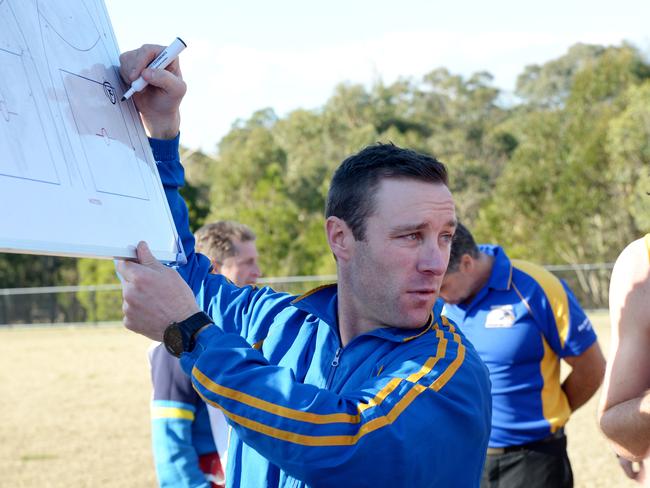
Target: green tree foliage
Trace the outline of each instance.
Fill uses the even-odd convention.
[[[650,80],[646,80],[643,84],[630,86],[624,97],[624,110],[610,121],[607,133],[606,150],[611,162],[605,179],[612,182],[612,205],[630,212],[624,212],[622,221],[626,226],[623,238],[628,239],[640,232],[650,229]]]
[[[77,298],[85,310],[86,316],[86,320],[91,322],[112,321],[120,320],[122,316],[122,298],[121,291],[119,290],[101,291],[85,291],[77,293]],[[119,284],[113,261],[102,259],[78,259],[79,285],[115,285]]]
[[[50,256],[46,256],[0,253],[0,287],[5,288],[27,287],[50,286],[57,283],[72,283],[77,279],[76,264],[74,260]]]
[[[220,156],[214,165],[210,220],[233,219],[250,225],[256,232],[262,270],[267,275],[277,275],[303,273],[311,274],[319,271],[323,249],[313,225],[315,213],[320,212],[321,194],[313,191],[314,185],[322,184],[316,165],[305,156],[307,150],[299,150],[289,159],[285,147],[299,146],[295,139],[310,138],[308,128],[302,135],[286,128],[292,124],[303,127],[299,120],[310,120],[310,113],[301,111],[295,113],[281,125],[272,109],[256,112],[249,120],[239,122],[220,144]]]
[[[415,94],[414,107],[421,124],[430,130],[424,150],[435,155],[449,166],[451,179],[450,186],[456,198],[458,214],[468,222],[474,221],[479,210],[500,175],[507,157],[517,144],[515,139],[501,123],[506,120],[507,112],[498,106],[499,89],[492,87],[492,76],[484,72],[476,73],[467,79],[450,73],[445,69],[437,69],[426,75]]]
[[[181,194],[187,203],[191,229],[193,233],[204,224],[209,213],[210,207],[209,198],[210,194],[212,165],[213,159],[202,152],[181,148],[181,158],[184,164],[186,180],[185,186],[181,190]]]
[[[514,257],[559,264],[611,261],[627,242],[650,230],[650,65],[639,50],[630,45],[608,46],[577,44],[560,57],[543,64],[527,66],[517,80],[516,99],[508,104],[489,73],[479,72],[465,78],[440,67],[417,79],[404,77],[390,84],[378,79],[371,87],[347,83],[337,86],[324,105],[314,109],[298,109],[280,117],[271,109],[260,110],[247,119],[236,121],[220,143],[216,157],[183,149],[188,185],[183,194],[188,201],[194,230],[206,220],[233,219],[246,223],[256,230],[264,275],[332,273],[335,267],[323,234],[323,214],[329,181],[335,168],[348,155],[378,141],[395,143],[434,155],[447,164],[460,217],[473,228],[479,240],[502,243]],[[48,258],[0,255],[0,279],[8,286],[25,286],[76,279],[75,270]],[[79,273],[82,283],[114,282],[112,264],[80,260]],[[605,294],[604,277],[596,285]],[[109,302],[105,309],[119,309],[116,303]]]
[[[533,98],[529,106],[509,118],[513,134],[518,142],[489,201],[481,210],[477,224],[481,234],[506,245],[514,255],[546,263],[580,263],[612,261],[625,244],[648,230],[647,199],[641,196],[641,182],[647,179],[647,111],[650,107],[646,90],[650,76],[649,67],[635,48],[625,45],[620,47],[592,48],[568,69],[556,70],[569,56],[541,67],[539,72],[566,73],[563,83],[544,83],[547,100],[562,101],[538,105],[539,99]],[[581,285],[601,295],[601,302],[605,303],[607,288],[606,277],[577,272]],[[551,85],[557,89],[554,96]]]
[[[334,269],[322,233],[322,215],[329,177],[342,159],[370,143],[389,141],[437,156],[448,165],[459,215],[476,230],[479,237],[503,243],[516,256],[546,263],[611,261],[624,244],[648,228],[646,188],[648,184],[648,90],[646,86],[650,67],[636,48],[625,44],[611,47],[577,44],[561,57],[544,64],[528,66],[518,79],[517,92],[521,102],[505,107],[489,73],[479,72],[466,78],[439,67],[419,79],[401,79],[389,85],[379,80],[371,87],[342,83],[320,110],[297,110],[281,118],[268,108],[235,125],[219,146],[218,175],[211,191],[211,217],[247,219],[260,233],[260,242],[266,274],[299,274]]]
[[[613,260],[624,244],[643,231],[635,222],[630,211],[631,182],[638,180],[643,165],[642,127],[628,133],[628,126],[642,123],[643,109],[648,107],[642,88],[647,82],[649,73],[638,52],[629,46],[590,49],[593,56],[581,59],[580,66],[566,71],[570,79],[560,85],[557,95],[563,98],[563,104],[544,108],[530,107],[512,114],[507,123],[518,144],[507,164],[490,201],[483,208],[477,224],[484,235],[504,243],[522,257],[533,257],[545,263],[575,263]],[[639,162],[633,171],[623,159],[628,154],[624,148],[631,148]],[[622,170],[629,176],[617,180],[614,176]],[[558,62],[552,60],[550,67],[555,68]],[[621,187],[624,179],[629,188]]]
[[[57,284],[76,283],[77,277],[76,260],[72,259],[59,257],[0,253],[0,288],[18,288],[51,286]],[[77,303],[74,298],[74,294],[60,293],[61,294],[0,296],[0,324],[20,322],[25,323],[67,321],[71,322],[78,319],[80,311]]]
[[[586,64],[602,55],[606,48],[596,45],[590,45],[578,43],[571,47],[566,54],[557,59],[548,62],[543,65],[528,65],[517,80],[516,93],[529,104],[535,107],[557,108],[562,106],[571,92],[575,74],[584,68]]]

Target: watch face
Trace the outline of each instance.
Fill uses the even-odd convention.
[[[172,324],[165,329],[163,337],[163,341],[167,350],[174,356],[179,357],[184,350],[182,334],[180,327],[176,324]]]

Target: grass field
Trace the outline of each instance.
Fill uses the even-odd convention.
[[[0,330],[0,481],[0,487],[151,487],[156,485],[150,448],[149,401],[151,392],[146,352],[150,341],[117,327],[89,327],[66,327],[8,329]],[[638,486],[624,478],[614,456],[599,432],[595,422],[597,399],[593,399],[574,415],[568,425],[569,446],[577,487],[613,487]],[[606,318],[603,314],[592,316],[605,354],[609,337]]]

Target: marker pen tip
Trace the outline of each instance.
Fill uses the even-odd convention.
[[[126,100],[126,97],[124,96],[122,96],[120,101],[122,102]]]

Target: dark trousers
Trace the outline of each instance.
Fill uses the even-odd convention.
[[[513,446],[505,448],[503,453],[488,453],[482,475],[481,488],[573,488],[573,476],[566,448],[568,443],[564,435],[559,436],[555,435],[543,440],[521,446]]]

